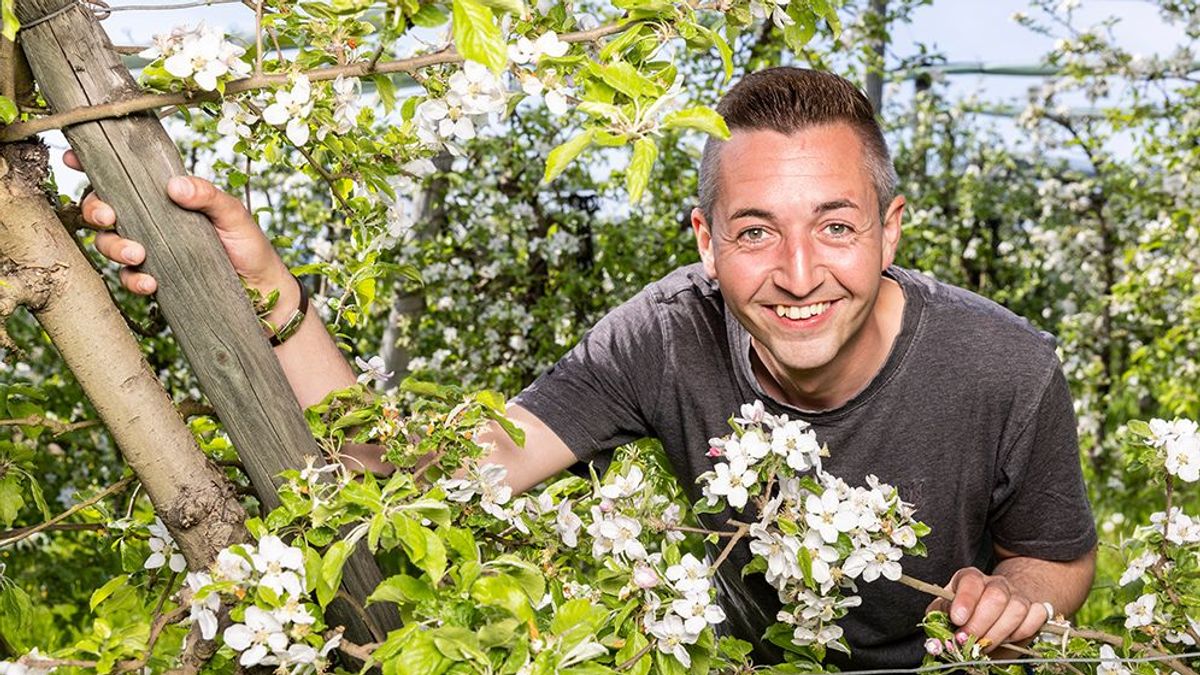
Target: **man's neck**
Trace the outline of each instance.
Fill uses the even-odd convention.
[[[867,388],[886,362],[901,328],[905,302],[903,291],[895,281],[885,278],[882,284],[873,316],[862,328],[852,344],[830,364],[816,371],[790,372],[778,367],[769,357],[763,358],[752,338],[751,361],[753,373],[766,393],[776,399],[799,409],[809,411],[831,410],[841,407]]]

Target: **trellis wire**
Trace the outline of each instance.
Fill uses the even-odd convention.
[[[1120,657],[1110,658],[1086,657],[1001,659],[968,661],[938,664],[916,668],[884,669],[854,671],[856,675],[897,675],[911,673],[924,673],[978,666],[1034,665],[1047,664],[1078,664],[1104,663],[1121,664],[1159,662],[1189,658],[1200,657],[1200,651],[1175,654],[1141,657]]]

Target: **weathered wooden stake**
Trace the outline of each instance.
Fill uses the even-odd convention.
[[[262,333],[250,303],[210,223],[203,216],[176,207],[165,194],[168,178],[185,173],[178,151],[153,113],[144,113],[123,118],[84,123],[65,129],[65,134],[83,164],[98,196],[115,208],[120,233],[143,244],[148,254],[144,268],[158,280],[157,298],[164,315],[202,387],[229,433],[266,510],[279,505],[274,479],[283,469],[303,467],[306,456],[322,457],[279,364]],[[60,112],[135,96],[138,88],[93,15],[74,0],[18,0],[17,14],[24,28],[19,37],[42,94],[54,110]],[[393,605],[380,602],[362,613],[362,603],[382,578],[376,563],[362,546],[346,565],[343,585],[358,607],[336,600],[329,608],[331,621],[347,626],[348,636],[356,642],[376,641],[401,623]]]

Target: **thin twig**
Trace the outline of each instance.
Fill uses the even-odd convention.
[[[749,525],[730,520],[729,523],[736,523],[738,530],[734,532],[722,551],[712,566],[712,569],[717,570],[720,566],[728,557],[737,543],[749,532]]]
[[[190,611],[190,605],[184,604],[166,613],[161,613],[161,602],[155,613],[155,617],[152,622],[145,650],[143,656],[135,660],[127,661],[120,664],[117,672],[122,673],[136,671],[143,669],[151,657],[154,647],[164,628],[168,625],[182,620]],[[174,574],[168,588],[173,584]]]
[[[365,664],[371,661],[374,650],[381,645],[378,643],[371,643],[360,645],[353,643],[343,638],[337,645],[338,650],[355,659]]]
[[[262,56],[263,52],[263,38],[262,31],[263,9],[263,0],[256,0],[255,12],[256,12],[255,32],[256,46],[254,72],[254,76],[261,76],[263,72],[262,66],[263,60]]]
[[[627,660],[616,667],[616,670],[620,671],[625,670],[631,667],[651,650],[654,642],[648,642],[645,646]]]
[[[69,517],[82,510],[91,506],[108,497],[121,491],[137,480],[136,476],[131,475],[124,478],[106,488],[96,495],[70,508],[57,516],[43,523],[26,528],[18,535],[0,540],[0,547],[2,547],[41,531]]]
[[[58,523],[42,528],[42,531],[83,531],[108,530],[109,526],[104,523]],[[20,535],[30,528],[22,527],[0,532],[0,539],[4,539]]]
[[[124,116],[143,111],[172,105],[191,106],[221,100],[222,96],[216,92],[196,92],[192,93],[145,94],[120,101],[77,108],[38,119],[11,124],[0,131],[0,142],[18,141],[42,132],[85,122]],[[360,78],[372,74],[410,73],[435,65],[460,63],[465,59],[451,46],[433,53],[405,59],[378,63],[373,67],[367,62],[313,69],[305,73],[311,81],[335,80],[338,76]],[[291,75],[286,73],[277,73],[251,76],[228,82],[225,89],[226,95],[262,89],[287,84]],[[565,42],[587,42],[625,31],[640,22],[611,23],[591,30],[564,34],[560,39]]]
[[[103,423],[99,420],[87,420],[71,423],[56,420],[40,415],[32,415],[22,418],[0,419],[0,426],[39,426],[49,428],[55,437],[79,430],[98,426]]]

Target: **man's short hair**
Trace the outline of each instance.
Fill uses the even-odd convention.
[[[877,196],[881,221],[894,196],[898,179],[881,129],[871,105],[865,95],[849,81],[828,72],[792,67],[773,67],[747,75],[722,98],[716,109],[724,118],[730,130],[770,130],[786,134],[818,126],[839,123],[848,124],[858,135],[863,145],[869,172]],[[720,151],[725,142],[710,136],[705,145],[701,161],[699,185],[700,208],[711,227],[714,207],[719,197]]]

